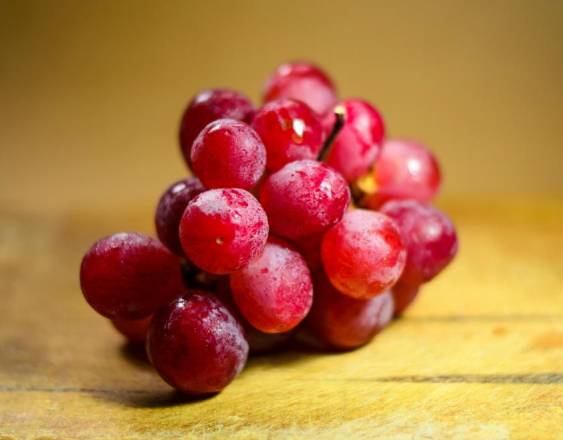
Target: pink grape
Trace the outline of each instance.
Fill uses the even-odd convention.
[[[394,139],[385,142],[375,165],[375,180],[377,188],[375,193],[366,197],[362,202],[363,206],[378,210],[385,201],[395,199],[413,199],[425,202],[431,201],[439,190],[441,179],[441,174],[438,162],[430,150],[422,144],[414,141]]]
[[[245,320],[234,301],[228,276],[226,277],[220,277],[219,281],[213,289],[213,294],[225,304],[231,312],[239,321],[243,327],[245,333],[245,337],[248,343],[250,354],[261,354],[272,353],[285,346],[291,337],[292,332],[280,333],[265,333],[257,329]]]
[[[261,187],[260,192],[260,200],[268,216],[272,232],[284,238],[296,241],[306,237],[320,234],[340,220],[350,202],[350,192],[346,181],[331,168],[322,163],[310,160],[300,160],[288,164],[268,177]]]
[[[203,192],[197,196],[188,204],[180,223],[180,239],[184,252],[192,262],[204,271],[214,274],[225,274],[239,270],[246,265],[254,258],[261,254],[266,244],[269,229],[267,217],[259,202],[247,191],[240,189],[216,189]]]
[[[358,299],[342,294],[334,288],[325,275],[321,271],[315,279],[315,297],[311,311],[306,320],[306,325],[314,335],[322,342],[332,347],[340,349],[352,349],[366,344],[389,323],[393,315],[393,299],[389,291],[368,299]]]
[[[379,154],[382,145],[385,132],[384,121],[378,110],[366,101],[358,99],[346,99],[339,106],[343,107],[344,119],[344,125],[334,140],[326,159],[326,163],[344,176],[348,182],[352,182],[369,171]],[[330,129],[334,125],[335,117],[334,113],[329,113],[325,119],[325,125]]]
[[[439,210],[423,203],[413,200],[397,200],[388,202],[381,208],[381,212],[389,216],[397,223],[407,250],[407,259],[404,271],[401,277],[401,281],[411,285],[417,285],[429,281],[441,272],[454,258],[458,249],[458,242],[455,227],[450,219]]]
[[[194,97],[187,107],[182,118],[180,130],[180,143],[183,156],[187,164],[191,167],[191,150],[193,142],[197,136],[206,125],[215,120],[226,118],[238,120],[249,123],[252,118],[254,111],[253,105],[247,97],[236,91],[225,89],[212,89],[202,91]]]
[[[289,162],[302,159],[315,159],[320,151],[324,139],[323,128],[320,118],[304,102],[286,98],[267,103],[262,108],[258,110],[253,120],[252,125],[264,143],[267,153],[267,170],[276,171]]]
[[[242,122],[231,119],[219,119],[208,124],[200,133],[194,141],[191,152],[191,159],[193,171],[207,188],[214,188],[233,187],[247,189],[254,187],[264,173],[266,164],[266,150],[258,134],[249,126]]]
[[[247,321],[260,331],[267,333],[283,333],[289,331],[302,321],[310,309],[313,296],[313,288],[310,273],[305,261],[300,254],[284,242],[277,240],[270,240],[266,245],[262,254],[241,270],[230,275],[230,285],[233,297],[239,309]]]
[[[398,228],[390,218],[382,214],[372,211],[357,209],[345,214],[341,222],[332,227],[324,236],[322,244],[321,253],[324,269],[331,282],[339,291],[354,298],[367,299],[382,293],[394,285],[399,278],[404,268],[406,257],[406,251]]]
[[[325,72],[318,67],[312,64],[303,62],[294,62],[279,66],[266,82],[263,95],[263,101],[266,102],[282,98],[291,98],[300,100],[307,104],[316,112],[320,115],[322,115],[332,110],[337,101],[336,91],[332,81]]]

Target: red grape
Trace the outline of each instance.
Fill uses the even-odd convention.
[[[344,349],[350,349],[358,347],[367,343],[390,322],[393,315],[393,299],[390,292],[386,291],[382,294],[366,300],[352,298],[337,291],[322,272],[315,278],[315,297],[311,311],[306,320],[307,326],[316,337],[326,344],[335,348]]]
[[[303,159],[315,159],[320,151],[323,141],[323,128],[320,118],[303,102],[285,98],[267,103],[262,108],[258,110],[253,120],[252,125],[263,141],[267,151],[267,170],[275,171],[292,161]]]
[[[80,270],[80,282],[85,299],[97,312],[110,319],[138,319],[146,317],[154,312],[162,305],[183,292],[179,259],[174,255],[156,239],[139,233],[117,233],[96,242],[84,256]]]
[[[202,291],[191,291],[188,295],[177,299],[156,313],[150,326],[147,341],[147,352],[152,363],[162,378],[175,389],[190,394],[205,394],[219,392],[238,375],[246,363],[248,352],[248,345],[244,337],[243,329],[224,304],[212,295]]]
[[[327,113],[333,108],[337,100],[335,88],[330,78],[318,67],[308,63],[300,62],[280,65],[266,83],[264,90],[263,97],[264,102],[268,102],[282,97],[297,99],[304,102],[320,115]]]
[[[176,390],[193,395],[216,393],[225,388],[243,369],[249,354],[270,353],[297,341],[317,350],[350,350],[367,343],[415,300],[423,284],[441,272],[455,257],[459,245],[454,225],[444,213],[428,205],[439,189],[441,181],[439,164],[430,150],[419,142],[395,139],[385,142],[385,123],[379,111],[364,99],[348,98],[339,102],[334,84],[324,71],[309,62],[294,62],[279,66],[265,83],[262,107],[257,110],[245,95],[229,89],[208,89],[195,96],[183,113],[179,132],[181,152],[194,177],[177,180],[159,198],[154,217],[157,240],[140,233],[120,233],[98,240],[83,257],[80,269],[80,284],[86,301],[132,343],[127,348],[143,348],[159,375]]]
[[[191,167],[191,150],[193,142],[202,129],[211,122],[218,119],[227,118],[238,120],[246,122],[250,122],[254,112],[254,108],[250,100],[245,96],[238,92],[225,89],[215,89],[202,91],[192,99],[185,111],[182,118],[180,130],[180,142],[182,153],[187,164]]]
[[[268,220],[266,214],[257,200],[247,191],[240,189],[216,189],[206,191],[198,195],[188,204],[180,223],[180,241],[187,257],[196,265],[205,271],[215,274],[224,274],[236,271],[248,264],[250,260],[262,253],[268,237]]]
[[[137,344],[144,343],[146,339],[147,332],[153,315],[148,316],[148,317],[136,320],[112,320],[110,321],[114,327],[116,329],[131,342]]]
[[[323,238],[321,253],[324,268],[331,282],[339,291],[352,297],[363,299],[370,298],[381,293],[396,283],[402,273],[406,258],[406,253],[399,230],[393,221],[385,215],[372,211],[358,209],[345,213],[341,222],[330,229]]]
[[[410,306],[417,296],[420,290],[420,285],[410,285],[406,283],[399,281],[394,287],[393,285],[392,291],[395,307],[395,317],[399,316]]]
[[[444,269],[452,260],[457,252],[458,242],[455,227],[449,218],[439,210],[423,203],[413,200],[398,200],[387,202],[380,211],[394,219],[398,226],[407,250],[407,259],[404,271],[401,277],[401,281],[412,285],[417,285],[429,281]]]
[[[194,141],[191,152],[192,168],[203,184],[208,188],[236,187],[246,189],[252,188],[259,180],[265,171],[266,161],[266,150],[258,134],[249,126],[242,122],[231,119],[219,119],[208,124],[200,133]]]
[[[268,177],[261,187],[260,194],[260,200],[267,213],[272,232],[282,237],[292,240],[299,240],[303,238],[321,233],[341,219],[350,201],[350,192],[346,181],[331,168],[322,163],[310,160],[300,160],[288,164]]]
[[[292,332],[282,333],[265,333],[258,330],[245,320],[234,301],[231,288],[230,287],[229,276],[221,276],[213,290],[213,294],[225,304],[225,305],[238,320],[243,327],[245,333],[245,337],[249,346],[249,350],[251,354],[264,354],[273,352],[285,345],[290,339]]]
[[[375,165],[375,180],[377,189],[375,193],[364,198],[361,204],[372,209],[378,209],[385,202],[392,199],[413,199],[429,203],[439,190],[441,179],[439,164],[430,150],[425,146],[417,142],[404,140],[390,140],[385,142]]]
[[[344,125],[334,140],[326,159],[326,163],[342,174],[347,181],[351,182],[366,173],[374,163],[379,153],[385,132],[384,122],[380,114],[372,105],[365,101],[357,99],[346,99],[339,105],[343,107],[344,117]],[[330,129],[334,124],[335,116],[332,112],[325,117],[325,126]]]
[[[155,223],[157,235],[162,243],[171,251],[179,256],[183,256],[183,252],[179,238],[179,226],[182,215],[188,203],[197,195],[206,189],[196,177],[190,177],[178,181],[174,183],[162,194],[157,207],[155,215]]]
[[[313,288],[309,270],[302,256],[285,243],[277,240],[270,240],[266,245],[262,254],[241,270],[230,275],[230,284],[233,297],[239,309],[247,321],[255,327],[265,333],[281,333],[289,331],[302,321],[310,309],[313,295]]]

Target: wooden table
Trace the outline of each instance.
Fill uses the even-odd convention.
[[[87,307],[78,288],[77,275],[81,255],[93,240],[112,231],[122,229],[150,230],[151,207],[127,210],[121,213],[75,212],[37,217],[9,211],[0,212],[0,439],[72,439],[281,438],[488,439],[563,439],[563,204],[559,201],[450,203],[449,202],[446,207],[459,226],[461,247],[459,258],[439,279],[427,286],[414,307],[366,347],[346,354],[318,354],[295,350],[284,354],[251,359],[242,375],[217,397],[191,401],[174,394],[123,342],[110,326]]]

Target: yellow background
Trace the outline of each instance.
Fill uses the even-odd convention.
[[[205,87],[226,86],[241,90],[257,101],[264,79],[277,64],[295,58],[311,59],[325,67],[337,83],[341,96],[366,97],[383,111],[391,136],[408,136],[425,141],[438,154],[445,176],[443,193],[447,198],[475,197],[560,196],[563,192],[563,87],[563,1],[533,1],[259,1],[4,1],[0,2],[0,202],[6,207],[46,213],[77,208],[119,207],[129,203],[153,204],[165,185],[186,173],[179,156],[176,138],[179,115],[192,94]]]

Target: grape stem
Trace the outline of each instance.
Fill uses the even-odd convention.
[[[327,138],[318,156],[317,160],[321,162],[325,160],[329,153],[333,143],[335,139],[344,125],[345,119],[345,108],[339,104],[334,110],[335,121],[330,133]]]

